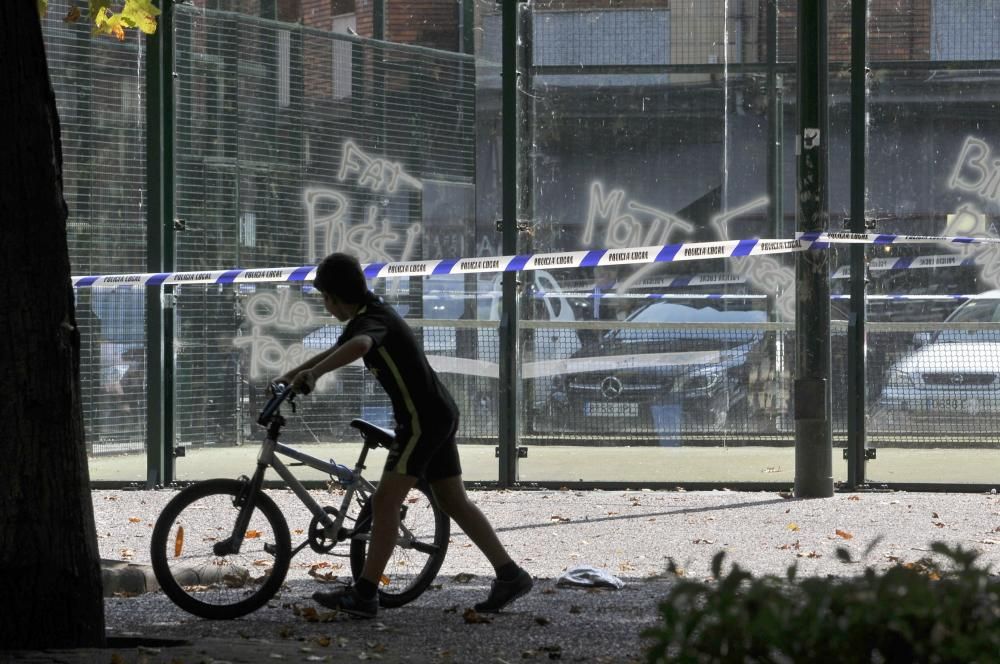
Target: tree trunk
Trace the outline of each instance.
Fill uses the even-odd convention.
[[[67,212],[62,189],[62,157],[58,117],[48,73],[36,0],[0,0],[0,390],[0,604],[0,649],[54,647],[100,646],[104,641],[103,603],[99,559],[90,490],[79,396],[79,333],[76,329],[67,242]]]

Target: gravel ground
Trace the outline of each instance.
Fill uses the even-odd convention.
[[[470,494],[491,520],[516,561],[537,577],[534,591],[485,623],[467,623],[465,610],[486,596],[492,574],[488,563],[457,528],[436,585],[409,606],[383,612],[372,622],[338,618],[330,622],[310,622],[301,610],[316,607],[308,597],[321,585],[306,573],[313,563],[332,560],[306,549],[293,560],[286,587],[267,607],[235,621],[210,622],[183,613],[159,592],[106,599],[107,633],[122,640],[105,650],[16,654],[14,662],[189,662],[336,661],[376,659],[388,662],[506,662],[525,661],[638,662],[643,656],[642,630],[655,624],[657,603],[671,586],[666,564],[672,557],[689,578],[707,577],[712,556],[723,549],[728,559],[758,574],[782,574],[795,563],[801,575],[856,575],[867,566],[882,567],[930,556],[930,542],[944,541],[981,551],[983,563],[995,567],[1000,557],[1000,496],[988,494],[865,493],[836,495],[830,499],[798,500],[774,493],[614,491],[478,491]],[[102,558],[148,563],[148,542],[154,520],[174,491],[96,491],[93,495]],[[627,583],[621,591],[556,587],[557,577],[579,564],[602,568]],[[309,516],[289,491],[269,492],[287,516],[292,529],[306,527]],[[182,639],[187,645],[139,645],[128,638]],[[834,551],[845,546],[860,563],[841,564]],[[338,498],[317,496],[321,503],[336,504]]]

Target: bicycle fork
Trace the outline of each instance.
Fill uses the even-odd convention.
[[[256,498],[262,489],[264,477],[268,465],[259,460],[257,468],[252,478],[240,477],[242,486],[240,491],[235,497],[233,503],[239,510],[232,532],[229,537],[213,545],[213,553],[219,557],[238,554],[241,548],[254,510],[256,506]],[[267,552],[273,555],[273,545],[269,543],[264,547]]]

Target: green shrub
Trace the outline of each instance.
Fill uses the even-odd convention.
[[[713,557],[712,579],[705,582],[678,578],[659,608],[662,622],[644,633],[654,642],[648,651],[648,662],[772,662],[776,663],[821,662],[857,663],[862,662],[1000,662],[1000,581],[986,569],[975,565],[977,553],[935,542],[931,550],[949,560],[944,566],[929,558],[879,571],[869,568],[860,576],[796,578],[797,566],[789,567],[786,579],[771,575],[758,578],[736,565],[723,576],[723,551]],[[849,552],[839,550],[838,557],[850,563]]]

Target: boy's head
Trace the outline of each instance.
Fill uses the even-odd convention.
[[[343,253],[333,253],[325,258],[318,266],[313,286],[323,294],[326,300],[331,300],[336,303],[350,306],[360,304],[366,300],[368,291],[368,286],[358,259]]]

